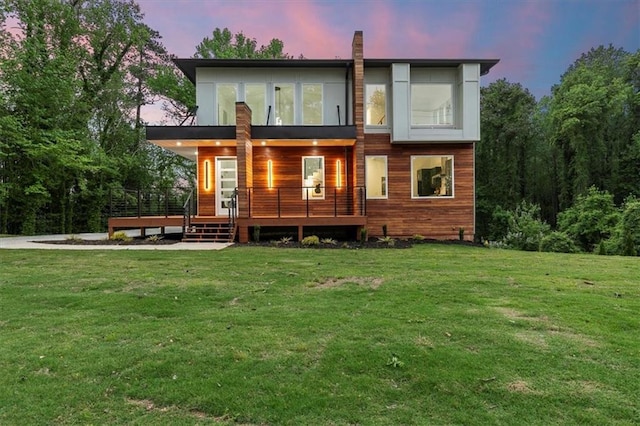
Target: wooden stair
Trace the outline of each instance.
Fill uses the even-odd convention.
[[[182,240],[184,242],[214,242],[229,243],[235,240],[237,225],[226,222],[222,223],[196,223],[192,222],[190,226],[184,232]]]

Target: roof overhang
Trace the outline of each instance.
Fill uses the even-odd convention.
[[[480,74],[485,75],[489,73],[490,69],[498,63],[500,59],[364,59],[364,68],[371,67],[371,68],[380,67],[389,67],[395,63],[406,63],[416,67],[439,68],[444,68],[457,67],[463,64],[480,64]]]
[[[333,146],[354,146],[356,141],[356,126],[252,126],[252,140],[255,147],[264,146],[290,147]],[[215,147],[236,146],[236,126],[146,126],[146,138],[149,142],[189,159],[196,160],[199,147]]]

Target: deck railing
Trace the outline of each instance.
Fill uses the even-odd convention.
[[[173,187],[174,188],[156,189],[138,189],[134,190],[126,189],[111,189],[109,195],[109,217],[133,217],[162,216],[166,217],[183,215],[185,202],[190,198],[191,188]],[[192,205],[192,212],[196,208]]]
[[[290,187],[278,187],[274,188],[254,187],[247,189],[247,198],[249,210],[249,217],[313,217],[366,216],[366,191],[364,186],[350,187],[326,187],[318,186],[312,187],[292,186]]]

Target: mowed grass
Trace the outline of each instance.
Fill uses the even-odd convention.
[[[640,419],[640,258],[533,253],[441,245],[423,245],[408,249],[323,250],[234,247],[219,251],[112,251],[0,250],[0,424],[389,424],[636,424]]]

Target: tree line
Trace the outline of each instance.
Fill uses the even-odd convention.
[[[537,101],[529,91],[517,83],[499,80],[481,89],[481,140],[476,146],[477,194],[477,237],[517,248],[539,249],[543,238],[554,228],[553,238],[562,238],[570,246],[562,251],[587,250],[604,250],[607,242],[611,253],[621,253],[621,221],[626,211],[635,211],[635,204],[640,194],[640,50],[632,53],[611,46],[599,46],[581,55],[560,78],[560,82],[551,89],[551,94]],[[640,227],[637,238],[636,254],[640,254]],[[579,235],[583,232],[595,233],[586,240]],[[530,226],[519,225],[528,220]]]
[[[49,232],[64,233],[104,230],[109,192],[126,188],[171,188],[178,184],[194,184],[194,165],[145,141],[142,108],[163,99],[168,120],[178,124],[195,109],[195,88],[175,67],[157,32],[145,24],[143,15],[135,0],[0,0],[0,233],[29,234]],[[630,52],[611,46],[599,46],[585,53],[570,66],[547,96],[537,101],[529,91],[517,83],[499,80],[481,89],[481,141],[476,145],[477,217],[476,238],[517,248],[514,236],[532,233],[534,242],[522,246],[539,248],[541,239],[555,229],[580,247],[581,243],[567,221],[571,210],[584,205],[585,197],[606,197],[619,218],[640,194],[640,51]],[[193,58],[288,58],[281,40],[273,39],[267,46],[258,46],[254,38],[217,28],[194,49]],[[609,226],[582,248],[592,250],[619,233],[620,220],[609,219]]]

